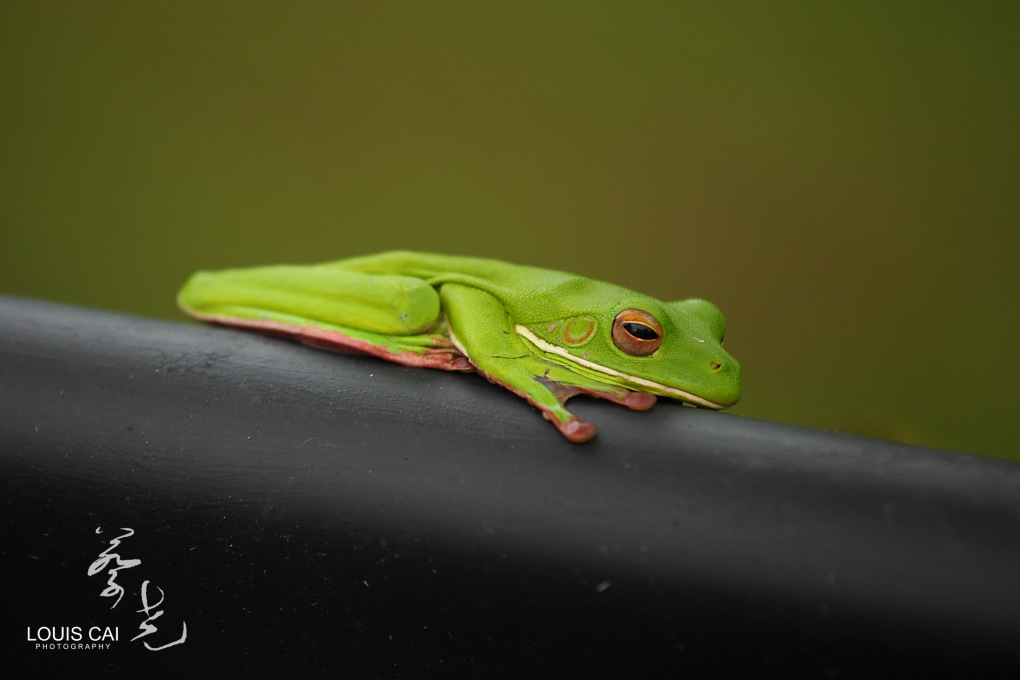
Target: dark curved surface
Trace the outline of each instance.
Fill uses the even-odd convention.
[[[577,411],[600,426],[599,438],[585,446],[568,444],[523,401],[476,376],[402,367],[369,358],[338,355],[237,331],[171,323],[0,297],[0,471],[7,660],[44,667],[123,669],[150,676],[227,672],[280,677],[326,673],[348,677],[906,677],[949,668],[974,671],[1017,667],[1015,644],[1020,627],[1020,465],[664,404],[642,414],[597,401],[575,402]],[[30,627],[118,626],[121,639],[106,651],[36,650],[26,636]],[[167,597],[153,645],[178,637],[182,620],[189,629],[186,643],[157,653],[128,640],[138,632],[141,580],[160,586]],[[86,572],[122,526],[135,530],[120,549],[143,563],[119,573],[125,600],[111,610],[104,577]]]

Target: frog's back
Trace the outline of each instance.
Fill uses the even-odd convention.
[[[424,279],[437,286],[447,283],[459,283],[487,291],[502,301],[518,320],[554,318],[568,312],[576,315],[589,311],[588,306],[600,307],[607,302],[607,298],[632,299],[636,296],[646,297],[627,289],[566,272],[508,263],[500,260],[407,251],[391,251],[382,253],[336,261],[336,265],[351,270],[369,274],[388,274],[408,276]]]
[[[553,278],[581,278],[572,274],[514,264],[494,259],[428,253],[412,251],[388,251],[382,253],[339,260],[335,264],[349,270],[367,273],[411,276],[428,280],[454,276],[470,277],[496,285],[517,285],[552,275]]]

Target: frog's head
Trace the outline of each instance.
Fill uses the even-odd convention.
[[[517,328],[524,336],[554,360],[592,378],[635,391],[670,397],[692,405],[715,409],[729,408],[739,400],[741,392],[741,367],[723,347],[725,320],[719,309],[707,300],[691,299],[666,303],[644,296],[621,300],[606,310]]]

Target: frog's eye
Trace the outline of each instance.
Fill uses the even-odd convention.
[[[620,312],[614,319],[612,330],[612,339],[617,347],[628,354],[635,356],[646,356],[655,352],[662,343],[663,335],[662,326],[656,318],[647,312],[639,309],[627,309]]]

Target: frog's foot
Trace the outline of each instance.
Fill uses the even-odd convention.
[[[550,406],[532,398],[526,395],[520,395],[525,397],[531,404],[540,410],[544,418],[553,424],[563,436],[573,443],[584,443],[594,438],[597,433],[597,426],[592,422],[580,419],[571,412],[566,410],[561,404],[557,406]]]
[[[483,370],[477,371],[490,382],[503,387],[525,400],[540,411],[543,417],[554,425],[565,438],[574,443],[583,443],[592,439],[597,434],[597,428],[593,423],[578,418],[562,406],[566,400],[581,392],[571,386],[540,378],[533,379],[529,378],[524,384],[524,389]]]
[[[486,367],[478,367],[479,373],[491,382],[500,385],[526,400],[535,407],[571,442],[582,443],[592,439],[598,430],[593,423],[580,419],[565,407],[566,401],[579,394],[583,394],[604,399],[636,411],[649,409],[657,402],[653,394],[634,392],[621,387],[600,382],[573,372],[565,368],[529,358],[515,357],[511,360],[494,361],[492,357],[487,357]]]
[[[577,443],[586,442],[595,436],[597,429],[593,423],[579,419],[565,408],[565,403],[574,396],[582,394],[607,400],[636,411],[643,411],[652,408],[657,401],[656,396],[648,393],[635,392],[621,388],[597,386],[584,386],[554,379],[547,370],[545,375],[537,379],[556,399],[560,408],[550,408],[546,405],[529,398],[532,403],[543,412],[543,416],[552,422],[568,440]],[[571,380],[580,382],[577,376],[570,376]]]

